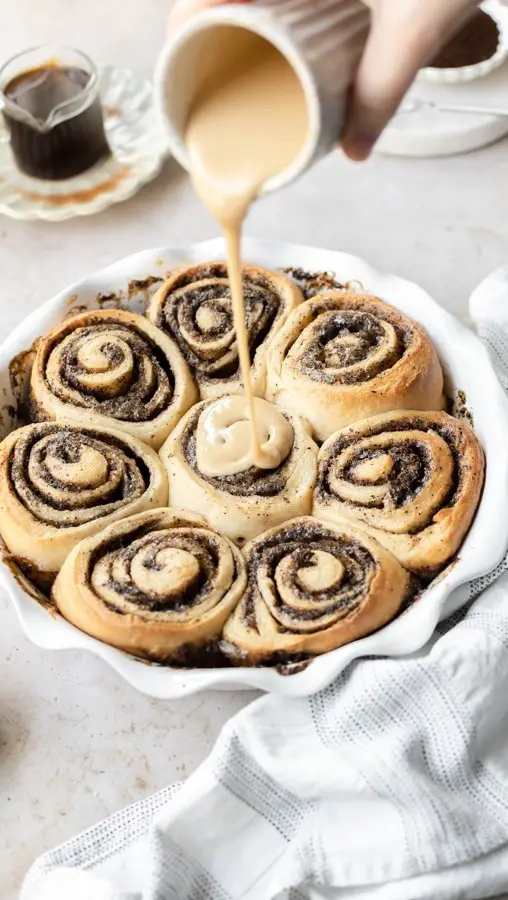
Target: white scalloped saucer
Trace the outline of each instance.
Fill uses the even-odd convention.
[[[84,634],[62,618],[51,615],[22,590],[9,569],[0,562],[0,583],[12,600],[25,633],[38,646],[54,649],[86,649],[102,658],[136,689],[158,698],[176,698],[207,689],[235,689],[256,688],[290,696],[307,696],[329,685],[354,658],[365,656],[401,656],[413,653],[427,642],[439,620],[464,604],[469,596],[468,582],[489,572],[500,562],[508,544],[508,517],[505,510],[508,491],[508,454],[500,450],[508,445],[508,401],[497,379],[486,349],[476,336],[441,307],[417,285],[378,270],[359,258],[339,252],[245,239],[243,249],[245,260],[272,268],[296,266],[312,271],[331,271],[342,282],[357,280],[368,290],[390,302],[423,324],[438,350],[445,371],[448,391],[463,390],[487,459],[486,480],[482,500],[473,525],[454,563],[431,585],[418,602],[379,632],[310,661],[306,668],[288,676],[270,668],[178,669],[147,664]],[[70,305],[97,306],[98,295],[113,294],[131,300],[134,309],[139,298],[132,286],[138,280],[163,277],[167,270],[184,261],[195,262],[224,258],[223,240],[214,241],[145,251],[122,260],[69,287],[34,312],[10,336],[0,348],[0,385],[5,411],[12,398],[8,369],[11,358],[31,345],[35,338],[66,316]]]
[[[112,152],[110,157],[78,176],[60,181],[49,181],[30,177],[17,170],[8,142],[0,142],[0,213],[19,219],[41,219],[49,221],[60,221],[77,216],[90,215],[101,211],[113,204],[130,198],[145,184],[157,175],[168,152],[168,143],[153,104],[151,83],[130,70],[106,66],[99,68],[99,88],[103,109],[106,134]]]

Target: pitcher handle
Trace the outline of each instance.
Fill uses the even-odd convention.
[[[0,144],[6,144],[10,142],[10,131],[7,124],[0,114]]]

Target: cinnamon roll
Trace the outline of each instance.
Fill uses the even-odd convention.
[[[322,447],[319,456],[319,471],[313,510],[316,515],[328,518],[341,525],[349,521],[371,534],[407,568],[417,573],[433,575],[443,567],[458,550],[471,524],[479,501],[484,475],[484,456],[480,444],[469,426],[443,412],[393,412],[366,420],[332,435]]]
[[[168,496],[167,478],[156,452],[138,440],[111,429],[84,428],[56,423],[44,423],[25,426],[11,433],[0,445],[0,531],[6,545],[18,564],[39,584],[49,584],[70,551],[82,538],[92,535],[119,518],[166,505]]]
[[[226,262],[212,262],[192,266],[176,273],[153,296],[147,311],[148,318],[176,341],[198,384],[202,400],[243,391]],[[283,276],[254,265],[243,265],[243,280],[245,319],[251,358],[251,382],[256,396],[264,396],[266,383],[266,354],[268,346],[290,313],[302,299],[302,293],[295,283]]]
[[[331,290],[305,302],[292,313],[269,348],[267,358],[267,399],[286,409],[292,409],[307,417],[318,440],[323,440],[340,428],[375,414],[393,409],[442,409],[443,377],[441,367],[434,348],[422,328],[395,308],[372,296]]]
[[[303,655],[314,656],[334,649],[368,634],[390,621],[399,610],[409,589],[409,575],[391,554],[370,537],[346,525],[341,527],[310,517],[301,517],[269,530],[252,541],[244,549],[248,575],[248,586],[242,599],[223,629],[223,650],[235,662],[241,664],[275,663]]]
[[[189,369],[175,343],[142,316],[119,310],[102,310],[82,313],[60,324],[40,341],[33,366],[30,386],[32,417],[35,421],[54,420],[86,425],[115,428],[137,437],[157,449],[163,442],[181,417],[197,398],[197,390]]]
[[[61,613],[78,628],[104,642],[131,653],[163,661],[187,662],[192,659],[197,649],[217,638],[225,621],[240,599],[246,584],[245,562],[240,551],[227,539],[208,527],[200,518],[172,508],[137,515],[116,523],[77,545],[67,558],[54,584],[52,596]]]
[[[161,458],[168,474],[171,505],[185,508],[203,515],[211,525],[240,545],[266,529],[296,515],[310,513],[317,468],[317,447],[311,437],[309,425],[297,414],[283,412],[258,397],[255,401],[256,423],[261,439],[262,467],[252,459],[252,435],[246,400],[240,395],[199,403],[186,414],[160,451]]]

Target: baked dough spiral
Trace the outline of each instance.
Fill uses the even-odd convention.
[[[267,356],[267,399],[285,409],[295,410],[308,419],[318,440],[323,440],[340,428],[378,413],[394,409],[442,409],[443,375],[436,352],[422,328],[395,308],[370,295],[336,291],[330,291],[307,301],[294,310],[270,346]]]
[[[52,595],[61,613],[78,628],[104,642],[131,653],[163,661],[184,662],[193,658],[196,649],[217,639],[225,621],[239,600],[246,586],[246,567],[242,554],[229,540],[208,527],[201,518],[176,509],[164,509],[153,512],[143,513],[114,524],[93,537],[83,541],[70,553],[55,582]]]
[[[199,403],[187,413],[161,449],[160,455],[168,475],[171,505],[186,508],[204,516],[211,525],[241,545],[266,529],[297,515],[310,513],[317,471],[317,447],[311,437],[309,425],[296,413],[283,413],[260,399],[257,404],[262,404],[281,418],[290,435],[289,451],[275,468],[269,469],[250,465],[247,469],[216,476],[205,475],[199,466],[199,426],[204,416],[229,400],[241,401],[240,396]],[[224,452],[229,432],[236,426],[235,422],[229,427],[225,427],[219,437],[225,445],[217,449]],[[239,455],[243,455],[244,441],[238,443]],[[243,437],[250,441],[250,428]]]
[[[176,344],[142,316],[119,310],[103,310],[82,313],[58,325],[40,341],[33,366],[30,386],[32,415],[35,421],[52,420],[114,428],[135,436],[158,449],[181,417],[197,398],[197,390],[189,369]]]
[[[384,625],[396,615],[408,593],[410,577],[393,556],[370,537],[346,525],[341,527],[310,517],[301,517],[269,530],[244,547],[248,576],[248,587],[239,605],[224,627],[224,651],[238,664],[258,664],[279,662],[303,655],[314,656],[334,649],[368,634]]]
[[[0,532],[9,550],[22,568],[39,584],[49,584],[70,551],[81,539],[94,534],[117,519],[167,504],[168,491],[166,474],[155,451],[137,439],[111,429],[93,429],[55,423],[42,423],[25,426],[11,433],[0,445]]]
[[[202,400],[243,391],[227,270],[225,262],[212,262],[195,265],[180,271],[163,284],[152,298],[147,313],[148,318],[176,341],[189,365],[197,382]],[[245,319],[251,358],[251,381],[254,393],[258,396],[264,396],[266,384],[266,354],[268,346],[288,315],[302,299],[302,293],[295,283],[283,276],[258,266],[245,264],[242,268],[243,276]]]
[[[480,444],[469,426],[443,412],[395,412],[371,418],[332,435],[322,446],[319,456],[319,472],[313,510],[316,515],[328,518],[341,525],[348,520],[369,533],[396,556],[405,567],[417,573],[433,575],[443,567],[458,550],[472,522],[480,497],[484,475],[484,456]]]

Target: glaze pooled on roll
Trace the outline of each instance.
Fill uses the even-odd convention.
[[[147,313],[148,318],[175,340],[192,371],[203,399],[211,398],[243,391],[227,268],[225,262],[213,262],[192,266],[176,273],[158,290],[151,300]],[[267,347],[290,313],[302,299],[301,291],[291,280],[281,275],[253,265],[244,265],[242,269],[246,328],[251,360],[251,383],[256,396],[264,396],[266,381],[266,355]]]
[[[284,409],[295,409],[308,419],[318,440],[324,440],[339,428],[377,413],[394,409],[438,409],[442,407],[443,375],[435,350],[422,328],[395,308],[370,295],[331,291],[302,303],[291,315],[269,348],[267,359],[267,399]]]
[[[86,428],[54,423],[43,423],[26,426],[11,433],[0,445],[0,532],[5,543],[18,562],[39,583],[50,582],[70,551],[82,538],[92,535],[119,518],[166,505],[168,496],[167,477],[156,453],[140,441],[115,430]]]
[[[233,540],[242,543],[269,527],[294,516],[310,512],[316,476],[317,447],[311,437],[308,424],[297,414],[282,412],[258,398],[256,408],[262,430],[264,413],[267,435],[272,427],[271,451],[265,453],[265,459],[271,456],[273,469],[252,465],[252,447],[250,426],[245,398],[233,396],[199,404],[189,411],[161,449],[161,459],[167,471],[170,485],[170,501],[172,505],[183,506],[205,516],[208,522]],[[216,425],[225,409],[224,430],[216,429],[212,461],[220,463],[221,439],[227,444],[226,456],[219,475],[208,474],[210,469],[200,467],[201,458],[210,459],[204,439],[200,448],[200,441],[206,434],[206,423]]]
[[[252,442],[252,425],[249,419],[248,401],[242,396],[228,396],[220,399],[210,404],[201,412],[198,423],[196,438],[196,455],[197,467],[202,474],[209,477],[240,474],[254,467],[269,470],[276,469],[287,458],[293,443],[293,431],[289,422],[276,407],[259,398],[254,398],[259,445],[258,453]]]
[[[246,574],[243,556],[233,543],[210,528],[200,517],[176,509],[163,509],[130,517],[107,528],[94,537],[83,541],[70,553],[55,582],[52,595],[61,613],[78,628],[96,638],[130,653],[163,661],[186,661],[195,649],[214,641],[220,634],[223,624],[236,605],[245,588]]]
[[[396,556],[405,567],[418,573],[432,575],[441,569],[458,550],[472,522],[480,497],[484,475],[484,458],[482,449],[470,426],[442,412],[411,412],[387,413],[358,423],[331,436],[322,446],[319,456],[319,473],[313,509],[314,513],[340,524],[348,520],[367,531]]]
[[[31,378],[31,406],[35,420],[58,420],[72,423],[116,428],[141,439],[157,449],[182,416],[197,398],[197,391],[189,369],[176,344],[143,317],[123,311],[103,310],[82,313],[60,324],[41,340],[38,346]]]
[[[256,538],[244,548],[248,574],[248,587],[240,603],[223,628],[224,650],[234,662],[241,664],[273,663],[296,656],[322,654],[366,635],[390,621],[399,610],[409,591],[409,575],[391,554],[372,538],[346,525],[338,527],[309,516],[295,519],[270,530]]]

